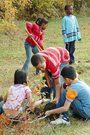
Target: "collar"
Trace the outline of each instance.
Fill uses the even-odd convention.
[[[76,79],[72,80],[72,83],[71,84],[76,82],[78,79],[77,77]]]

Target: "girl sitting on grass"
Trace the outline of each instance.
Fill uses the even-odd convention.
[[[18,114],[24,111],[25,111],[24,102],[25,104],[25,99],[27,99],[31,107],[32,103],[33,103],[33,105],[31,109],[33,108],[34,111],[34,108],[44,102],[43,100],[45,99],[43,99],[35,102],[33,102],[32,93],[29,87],[28,85],[27,87],[27,75],[25,71],[20,70],[16,70],[14,76],[14,85],[11,86],[7,94],[5,103],[3,105],[0,103],[1,112],[0,113],[3,113],[3,110],[5,114],[11,118],[16,118],[14,117],[18,116]]]

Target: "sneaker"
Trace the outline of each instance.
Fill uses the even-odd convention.
[[[68,124],[66,125],[70,124],[70,121],[65,118],[60,117],[54,121],[49,122],[54,125],[64,124]]]
[[[63,116],[63,114],[60,114],[59,118],[62,118]]]

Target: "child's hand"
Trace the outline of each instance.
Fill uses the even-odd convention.
[[[43,32],[40,32],[40,36],[41,36]]]
[[[50,116],[52,114],[51,111],[46,111],[45,114],[45,116]]]
[[[29,37],[32,38],[33,38],[33,35],[32,34],[28,34]]]
[[[43,102],[45,102],[50,103],[50,99],[44,99],[43,97]]]
[[[58,102],[56,96],[52,101],[52,103],[57,103]]]

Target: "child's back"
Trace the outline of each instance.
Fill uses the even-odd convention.
[[[27,96],[28,93],[31,93],[31,91],[28,86],[27,86],[20,84],[15,85],[11,86],[9,91],[8,94],[7,99],[3,107],[5,109],[14,109],[20,112],[22,111],[22,105],[24,101]]]
[[[25,71],[20,70],[16,70],[14,76],[14,85],[11,86],[7,94],[5,104],[4,102],[3,109],[6,115],[9,115],[9,117],[13,117],[17,116],[20,112],[22,112],[24,108],[23,104],[25,100],[26,97],[29,103],[31,103],[32,99],[32,94],[30,89],[27,85],[27,75]]]
[[[90,87],[85,83],[83,81],[77,80],[77,81],[73,83],[69,86],[68,85],[68,89],[67,93],[68,99],[71,99],[72,93],[71,95],[71,90],[73,92],[73,96],[75,99],[74,94],[75,93],[77,98],[78,98],[79,101],[81,101],[81,103],[85,112],[87,112],[89,108],[89,113],[88,111],[89,114],[87,115],[90,115]]]
[[[34,112],[35,107],[46,101],[47,100],[42,99],[38,101],[34,102],[32,97],[32,93],[30,89],[27,85],[27,75],[25,71],[21,70],[16,70],[14,76],[14,85],[11,86],[7,94],[5,103],[4,104],[4,105],[0,103],[0,113],[3,113],[4,110],[4,112],[8,117],[13,118],[14,118],[20,114],[20,112],[24,112],[26,109],[25,99],[27,99],[28,103],[29,103],[28,106],[32,112],[33,110]]]

